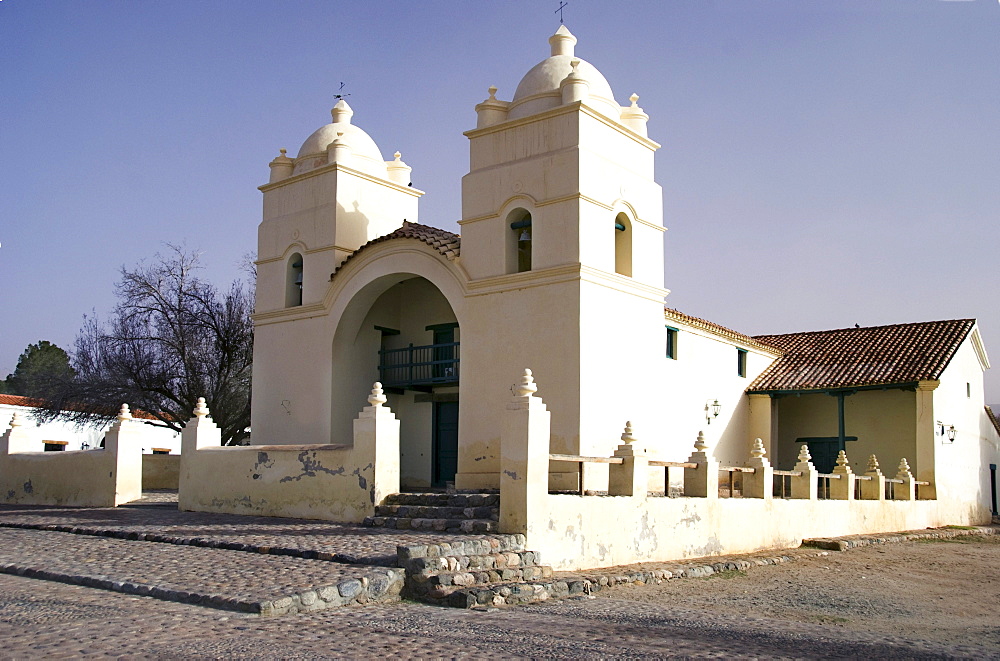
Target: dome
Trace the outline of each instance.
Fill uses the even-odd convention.
[[[341,99],[331,111],[333,122],[322,126],[310,135],[302,145],[295,160],[295,175],[326,164],[327,147],[340,137],[341,141],[350,149],[352,163],[358,163],[354,159],[359,158],[379,167],[383,177],[385,176],[385,163],[377,144],[365,131],[350,123],[353,112],[347,102]]]
[[[518,85],[510,105],[508,120],[526,116],[561,105],[560,83],[573,71],[572,61],[578,61],[576,72],[588,85],[590,98],[588,104],[603,114],[616,119],[620,116],[620,106],[615,102],[613,92],[608,82],[596,67],[574,55],[574,46],[577,40],[564,25],[549,39],[552,55],[540,62],[527,72]]]

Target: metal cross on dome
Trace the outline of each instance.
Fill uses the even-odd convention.
[[[568,2],[565,2],[561,0],[558,9],[553,13],[558,13],[560,16],[560,24],[564,24],[563,15],[563,11],[566,6],[568,6]]]
[[[344,99],[347,95],[348,96],[352,95],[349,93],[344,93],[343,90],[345,86],[345,82],[340,82],[340,86],[337,93],[333,95],[335,99],[340,100]]]

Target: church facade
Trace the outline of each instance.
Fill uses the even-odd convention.
[[[627,420],[652,457],[682,462],[700,431],[716,461],[743,463],[759,437],[776,468],[792,468],[804,443],[829,472],[840,449],[860,463],[873,453],[889,468],[906,458],[929,497],[942,484],[966,511],[963,521],[988,519],[990,483],[987,465],[1000,457],[1000,435],[984,403],[982,371],[990,366],[974,319],[803,334],[751,337],[665,307],[662,192],[653,175],[653,156],[659,145],[647,136],[647,117],[634,94],[621,106],[598,69],[575,55],[576,38],[563,26],[549,40],[550,54],[525,74],[509,102],[497,99],[495,87],[477,108],[477,126],[468,132],[471,168],[462,180],[461,236],[418,222],[419,191],[410,185],[410,169],[399,156],[385,161],[375,141],[356,125],[351,108],[342,99],[332,110],[332,120],[308,137],[294,158],[282,153],[270,163],[270,181],[263,186],[263,220],[259,226],[252,425],[253,445],[350,444],[360,396],[379,380],[399,424],[399,469],[402,488],[499,489],[504,405],[526,367],[542,385],[551,418],[550,452],[556,455],[607,456],[615,451]],[[551,460],[549,489],[574,492],[582,482],[607,489],[607,465]],[[649,489],[670,491],[668,472],[652,471]]]

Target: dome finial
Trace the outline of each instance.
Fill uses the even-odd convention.
[[[331,111],[333,123],[345,123],[350,124],[354,112],[344,99],[340,99]]]
[[[574,47],[577,42],[577,40],[564,25],[560,25],[559,29],[549,38],[549,42],[552,56],[566,55],[572,57],[574,54]]]

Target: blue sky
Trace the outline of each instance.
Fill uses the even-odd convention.
[[[1000,3],[996,0],[666,0],[620,3],[570,0],[565,22],[578,38],[577,54],[601,69],[622,104],[635,91],[650,118],[649,135],[663,145],[656,159],[657,179],[664,189],[668,305],[749,334],[810,330],[976,316],[997,367],[987,373],[987,401],[1000,404],[1000,308],[997,304],[997,222],[1000,209]],[[461,177],[469,166],[466,130],[475,127],[474,107],[493,83],[508,100],[523,73],[548,54],[547,37],[558,27],[557,2],[520,0],[485,2],[349,2],[0,0],[0,377],[11,371],[25,345],[45,338],[70,350],[84,314],[109,312],[119,269],[161,251],[167,241],[201,249],[207,278],[222,287],[238,276],[241,257],[254,249],[267,164],[282,146],[294,154],[311,131],[328,121],[333,95],[344,80],[356,123],[373,136],[387,159],[398,148],[422,190],[420,222],[458,231]]]

